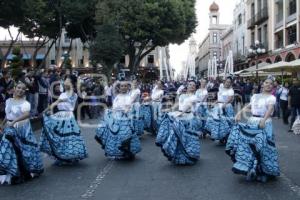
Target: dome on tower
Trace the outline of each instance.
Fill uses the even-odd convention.
[[[213,2],[210,7],[211,8],[209,8],[211,12],[218,12],[219,11],[219,7],[218,4],[217,4],[214,2]]]

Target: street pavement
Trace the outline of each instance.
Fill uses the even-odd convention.
[[[236,175],[231,172],[232,163],[224,151],[224,146],[220,146],[208,139],[201,140],[201,159],[195,166],[174,166],[164,157],[159,148],[154,145],[155,139],[151,134],[145,134],[141,139],[143,151],[137,155],[136,161],[113,161],[105,158],[103,151],[94,139],[95,132],[95,128],[83,128],[82,133],[86,141],[90,157],[73,166],[66,166],[60,167],[52,165],[53,160],[44,156],[45,170],[44,174],[40,177],[24,184],[13,186],[0,186],[0,200],[79,200],[83,199],[100,200],[189,200],[291,200],[300,199],[300,173],[299,169],[300,165],[300,136],[288,133],[288,127],[279,120],[275,119],[273,121],[276,138],[280,156],[280,163],[282,174],[277,180],[266,183],[247,182],[244,177]],[[39,130],[36,135],[39,136]]]

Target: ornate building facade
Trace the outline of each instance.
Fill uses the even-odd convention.
[[[208,66],[208,62],[214,58],[218,60],[222,60],[222,47],[221,38],[223,33],[228,29],[230,25],[228,25],[220,24],[220,16],[219,7],[214,1],[213,3],[209,9],[210,13],[209,14],[209,32],[207,36],[205,38],[199,45],[198,50],[198,54],[196,58],[196,72],[199,77],[207,75]]]

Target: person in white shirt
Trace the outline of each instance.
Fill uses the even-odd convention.
[[[0,167],[1,171],[0,180],[0,184],[13,184],[22,183],[32,178],[40,175],[43,171],[43,164],[42,159],[36,138],[35,137],[29,120],[30,116],[31,105],[25,98],[25,93],[26,87],[24,83],[20,82],[16,86],[14,92],[14,96],[6,101],[5,110],[6,117],[1,126],[2,133],[0,133]],[[18,162],[22,161],[22,165]]]
[[[196,92],[197,101],[196,108],[196,112],[198,119],[202,121],[202,128],[206,127],[205,126],[205,124],[208,114],[208,107],[207,102],[208,94],[207,87],[207,83],[206,79],[201,79],[200,83],[200,87]],[[202,135],[205,137],[205,134]]]
[[[289,83],[287,82],[285,82],[281,88],[279,90],[280,98],[279,96],[280,100],[280,108],[282,112],[282,115],[284,124],[289,124],[288,119],[289,115],[288,110],[288,101],[289,87]]]
[[[160,124],[159,119],[161,115],[162,101],[164,94],[163,85],[162,81],[157,81],[156,85],[155,86],[152,91],[151,95],[152,103],[152,119],[153,125],[152,123],[153,134],[156,134],[157,129],[158,131],[159,122]]]
[[[201,126],[200,122],[196,117],[193,112],[195,106],[197,102],[197,97],[195,96],[196,86],[196,81],[188,81],[187,94],[181,94],[179,98],[179,111],[175,112],[171,112],[166,114],[162,117],[162,121],[160,126],[156,140],[156,144],[161,148],[168,160],[177,165],[192,165],[196,163],[200,156],[200,149],[199,136],[201,133]]]
[[[134,100],[128,91],[129,87],[129,83],[124,81],[120,81],[116,86],[119,92],[116,96],[113,101],[113,105],[111,111],[110,109],[106,110],[104,117],[96,131],[95,140],[101,145],[105,152],[105,156],[114,159],[118,160],[123,159],[130,160],[134,159],[136,154],[141,151],[140,141],[136,132],[132,125],[134,122],[131,111],[132,110],[133,100]]]
[[[140,111],[141,107],[140,102],[141,96],[141,92],[139,88],[138,89],[138,84],[136,80],[133,80],[131,84],[131,89],[129,93],[131,99],[132,105],[132,109],[133,127],[135,132],[136,130],[137,135],[140,136],[144,133],[144,122]]]
[[[234,99],[234,92],[232,88],[232,84],[233,80],[231,77],[227,77],[225,81],[224,86],[219,88],[219,90],[217,100],[211,113],[207,120],[206,124],[205,129],[210,133],[211,139],[219,141],[222,144],[226,144],[226,141],[230,131],[230,128],[233,124],[234,115],[234,110],[232,104],[232,103]]]
[[[65,164],[73,164],[87,157],[87,152],[85,144],[82,136],[80,128],[74,116],[74,112],[77,100],[77,94],[74,92],[73,87],[71,80],[67,78],[64,82],[64,91],[59,97],[57,101],[52,104],[44,111],[43,120],[43,128],[40,141],[41,145],[40,146],[41,151],[47,154],[55,159],[55,164],[59,166]],[[54,109],[54,107],[57,107],[58,112],[53,114],[48,113]],[[81,119],[80,115],[78,118]]]
[[[271,93],[274,85],[274,81],[272,77],[268,77],[263,84],[263,89],[262,93],[253,95],[250,104],[245,107],[235,116],[236,122],[240,122],[242,118],[242,114],[250,110],[252,115],[244,125],[244,123],[240,123],[234,128],[229,137],[228,142],[226,147],[226,151],[231,157],[234,162],[233,173],[247,175],[247,180],[255,180],[265,182],[269,179],[280,175],[280,171],[278,161],[278,153],[276,149],[272,125],[272,115],[274,111],[274,107],[276,102],[276,98]]]

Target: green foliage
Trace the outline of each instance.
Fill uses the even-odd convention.
[[[19,27],[19,25],[23,23],[24,19],[24,12],[22,8],[24,4],[23,5],[24,1],[22,0],[1,0],[0,3],[1,12],[0,13],[0,27],[7,28],[10,26],[15,25],[13,26]]]
[[[123,40],[121,36],[117,30],[115,26],[106,24],[106,25],[99,26],[97,29],[97,35],[90,48],[90,52],[91,60],[95,63],[101,63],[104,68],[103,71],[106,75],[110,75],[113,68],[113,65],[119,61],[123,54]]]
[[[22,56],[21,52],[20,47],[15,47],[12,52],[13,53],[13,57],[10,67],[11,73],[13,78],[16,80],[22,72],[23,63]]]
[[[69,58],[68,57],[64,64],[64,68],[67,69],[72,69],[72,60]]]
[[[180,44],[190,37],[190,36],[195,30],[196,25],[195,0],[167,0],[169,1],[161,0],[128,0],[124,1],[118,0],[102,0],[97,4],[96,17],[96,24],[112,24],[116,26],[123,37],[127,51],[125,52],[129,54],[130,60],[130,67],[134,72],[141,59],[158,46],[165,46],[171,43],[175,43]]]

